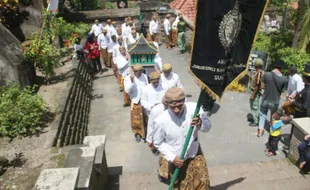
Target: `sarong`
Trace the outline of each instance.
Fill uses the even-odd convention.
[[[110,68],[109,64],[108,63],[108,53],[107,49],[103,49],[99,50],[101,51],[102,58],[105,66],[108,68]]]
[[[159,43],[159,34],[158,33],[154,33],[153,35],[152,33],[152,40],[158,43]]]
[[[171,34],[172,38],[172,44],[173,46],[177,45],[177,30],[172,30]]]
[[[130,99],[129,95],[125,92],[124,85],[124,78],[122,75],[120,78],[120,86],[122,89],[123,90],[124,104],[129,105],[130,105]]]
[[[170,35],[166,35],[165,33],[165,40],[166,48],[170,48],[171,44],[171,33],[168,34]]]
[[[210,180],[206,163],[206,159],[204,157],[200,148],[199,149],[198,153],[195,158],[186,160],[184,165],[180,170],[179,176],[177,181],[176,181],[174,186],[174,190],[209,190],[210,182]],[[170,174],[172,178],[172,176],[175,168],[173,164],[171,164],[171,170]]]
[[[109,68],[112,68],[112,56],[113,58],[112,53],[108,53],[108,64]]]
[[[146,134],[145,130],[144,117],[143,108],[141,104],[136,104],[132,103],[131,106],[131,124],[132,130],[134,134],[142,136],[141,137],[141,138],[145,138]]]
[[[162,177],[166,179],[169,179],[170,176],[169,175],[171,165],[168,161],[168,160],[165,159],[161,153],[159,156],[159,165],[158,174]]]

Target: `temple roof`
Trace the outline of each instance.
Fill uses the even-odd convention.
[[[170,3],[170,7],[173,9],[178,10],[185,16],[191,20],[193,21],[195,20],[196,12],[196,4],[197,0],[175,0]]]
[[[149,44],[142,34],[141,34],[139,39],[138,39],[136,43],[130,44],[128,46],[128,53],[131,54],[157,54],[157,49],[153,44]]]

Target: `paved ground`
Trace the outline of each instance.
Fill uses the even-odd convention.
[[[149,150],[146,144],[142,143],[136,143],[130,128],[130,112],[129,108],[123,108],[123,96],[118,90],[118,86],[111,70],[96,78],[94,82],[94,93],[95,97],[92,103],[90,118],[90,135],[107,135],[107,141],[106,150],[108,165],[110,168],[110,174],[114,176],[113,181],[114,185],[111,189],[137,190],[152,189],[166,189],[167,187],[159,183],[156,179],[156,172],[158,164],[158,158],[154,156]],[[249,95],[245,93],[227,92],[220,103],[219,110],[210,117],[212,124],[212,128],[209,133],[200,135],[200,140],[203,151],[207,158],[209,167],[215,167],[221,165],[236,164],[263,161],[268,161],[272,159],[281,159],[285,157],[281,150],[279,156],[272,158],[266,157],[264,153],[265,143],[267,140],[267,134],[262,138],[256,138],[256,128],[249,127],[246,118],[246,116],[249,111]],[[164,62],[173,64],[173,71],[180,75],[181,81],[188,96],[188,101],[196,101],[199,94],[199,88],[194,82],[193,78],[188,72],[189,54],[180,55],[176,49],[170,50],[161,47],[160,52]],[[285,138],[285,133],[289,131],[289,126],[282,130]],[[118,179],[117,175],[121,175]],[[280,147],[284,146],[281,143]]]

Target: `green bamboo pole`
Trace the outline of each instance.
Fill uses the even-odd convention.
[[[183,147],[181,155],[180,154],[180,159],[183,160],[191,137],[194,129],[194,126],[191,126],[189,130]],[[196,118],[201,106],[202,102],[203,93],[203,89],[202,88],[197,102],[197,103],[193,118]],[[180,168],[176,168],[173,175],[170,185],[168,190],[172,190],[174,186],[174,184],[176,180],[177,179],[179,174]]]

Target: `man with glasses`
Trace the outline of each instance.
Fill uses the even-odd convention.
[[[198,132],[208,132],[211,127],[211,123],[201,108],[196,118],[192,118],[196,108],[196,103],[192,102],[185,102],[185,94],[182,88],[169,88],[165,95],[165,99],[168,109],[155,119],[155,128],[157,129],[154,135],[154,145],[167,161],[169,162],[167,171],[171,176],[173,173],[175,168],[180,168],[179,178],[178,179],[174,186],[175,189],[185,190],[194,189],[205,190],[209,189],[209,177],[206,162],[201,150],[198,138]],[[188,148],[183,160],[179,159],[190,127],[194,127],[195,128],[191,137]]]
[[[124,81],[124,85],[125,91],[129,96],[131,101],[131,124],[132,130],[135,136],[137,141],[140,142],[141,138],[145,138],[146,136],[144,120],[143,113],[143,108],[140,101],[141,100],[142,90],[148,83],[148,79],[146,75],[142,73],[143,69],[142,65],[136,63],[133,67],[134,74],[129,75],[125,77]]]
[[[178,74],[172,72],[172,65],[170,64],[164,64],[163,67],[163,73],[161,75],[161,80],[163,84],[169,88],[176,87],[183,88],[182,83],[181,85],[180,79]]]

